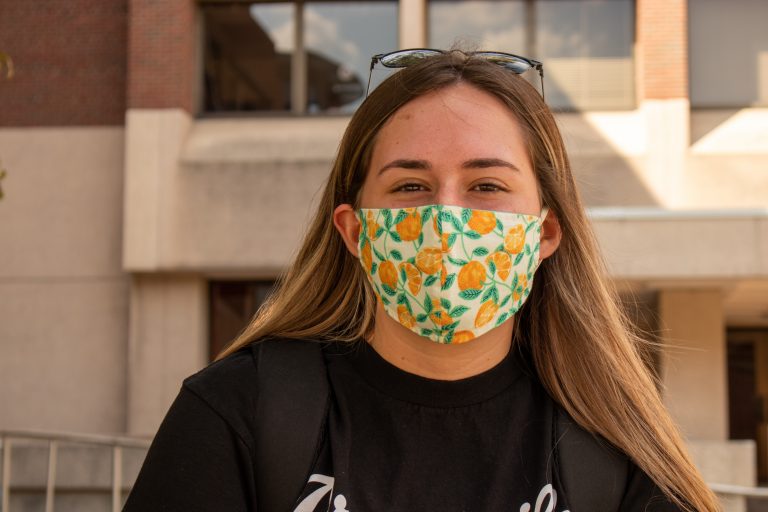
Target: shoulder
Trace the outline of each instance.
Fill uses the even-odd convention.
[[[248,384],[255,384],[262,360],[266,357],[273,358],[284,358],[289,361],[308,357],[303,355],[321,351],[324,346],[315,342],[304,340],[272,338],[266,340],[255,342],[248,345],[220,360],[211,363],[201,370],[185,379],[182,385],[195,392],[207,393],[225,392],[227,395],[241,390],[243,395],[251,394],[257,390]]]
[[[289,339],[270,339],[253,343],[218,361],[212,363],[183,381],[183,389],[195,395],[226,421],[241,437],[248,445],[253,443],[253,427],[256,419],[259,396],[267,379],[282,379],[300,376],[318,366],[317,359],[322,366],[321,345],[315,342]],[[281,399],[272,392],[270,399]]]
[[[249,345],[226,357],[210,364],[196,373],[186,378],[183,382],[183,387],[197,395],[205,401],[218,403],[220,398],[228,397],[247,401],[247,397],[255,393],[254,383],[256,375],[255,345]]]

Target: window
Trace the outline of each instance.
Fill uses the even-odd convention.
[[[768,106],[768,3],[763,0],[743,0],[733,5],[717,0],[698,0],[689,4],[689,16],[690,100],[693,107],[733,107]]]
[[[397,2],[389,0],[366,1],[244,3],[240,2],[203,3],[201,7],[204,23],[204,111],[209,112],[285,112],[317,114],[350,113],[361,103],[364,94],[371,54],[397,48]]]
[[[634,3],[630,0],[432,0],[429,5],[429,45],[447,49],[455,43],[480,49],[507,51],[538,59],[544,63],[546,98],[548,104],[554,108],[573,110],[629,109],[635,106],[633,49],[634,35]]]

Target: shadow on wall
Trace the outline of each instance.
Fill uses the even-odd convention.
[[[567,148],[573,173],[583,202],[588,207],[625,206],[629,207],[646,206],[658,206],[660,202],[653,192],[642,178],[642,170],[645,164],[646,158],[641,152],[631,154],[614,146],[605,134],[596,129],[587,112],[573,109],[569,110],[555,108],[556,117]],[[556,98],[558,104],[577,104],[577,100],[571,99],[565,87],[561,86],[555,73],[550,73],[546,80],[546,99],[550,103],[550,97]],[[643,121],[641,115],[634,115],[625,125],[635,123],[631,130],[643,130]],[[633,110],[604,112],[609,115],[624,116],[633,116]],[[626,137],[633,136],[630,130]]]
[[[742,110],[739,108],[728,108],[724,109],[712,109],[700,110],[691,114],[690,133],[690,139],[691,145],[694,145],[721,126],[726,123]]]

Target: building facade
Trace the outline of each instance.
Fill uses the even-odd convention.
[[[185,377],[201,368],[244,324],[292,257],[328,172],[344,128],[364,89],[371,54],[406,47],[483,47],[531,56],[544,61],[546,94],[565,136],[575,173],[614,279],[638,323],[660,341],[656,362],[665,398],[710,482],[751,484],[768,477],[768,196],[768,34],[764,28],[768,5],[760,0],[518,0],[417,0],[252,2],[173,0],[90,0],[18,2],[0,1],[0,50],[13,58],[14,76],[0,79],[0,165],[7,170],[0,216],[0,427],[152,435]]]

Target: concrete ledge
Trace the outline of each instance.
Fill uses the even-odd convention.
[[[196,166],[244,164],[252,167],[267,166],[271,169],[287,164],[326,163],[329,168],[344,131],[349,121],[349,117],[302,117],[300,118],[288,118],[204,119],[195,121],[182,150],[181,163],[185,166]]]
[[[590,209],[590,215],[612,275],[619,279],[642,280],[667,279],[685,280],[746,278],[755,279],[768,279],[768,209],[738,210],[666,210],[649,208],[620,209],[619,208]]]
[[[593,221],[610,220],[664,220],[668,221],[679,220],[730,219],[744,219],[763,218],[768,219],[768,208],[724,209],[670,209],[651,207],[598,207],[594,208],[587,208],[588,215]]]

